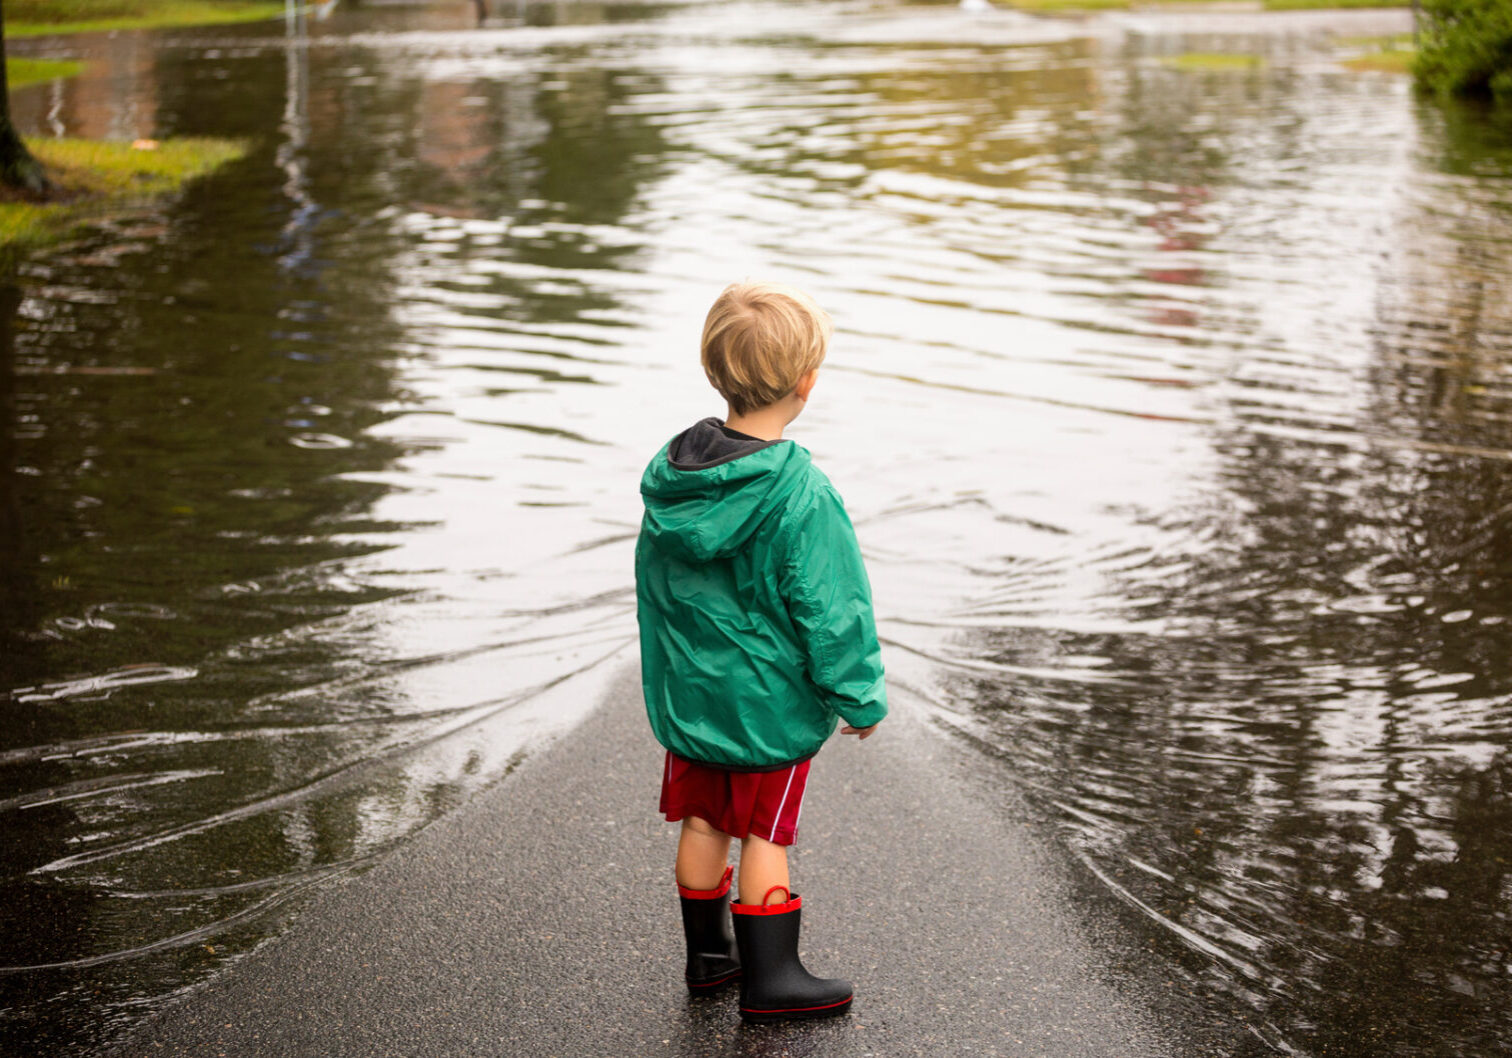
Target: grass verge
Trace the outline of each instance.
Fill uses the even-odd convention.
[[[1264,59],[1261,55],[1238,53],[1220,53],[1191,52],[1160,59],[1163,66],[1186,71],[1239,71],[1256,69],[1264,65]]]
[[[1397,74],[1407,74],[1411,72],[1411,66],[1416,53],[1413,49],[1406,50],[1385,50],[1343,60],[1342,65],[1348,69],[1361,72],[1385,72]]]
[[[76,76],[83,70],[83,63],[78,61],[17,58],[8,58],[6,64],[6,83],[11,90],[38,83]]]
[[[7,0],[5,7],[7,18],[4,29],[7,38],[54,34],[143,29],[256,21],[273,18],[285,12],[284,4],[270,0]]]
[[[245,155],[248,145],[237,141],[205,138],[187,138],[154,143],[145,149],[128,143],[86,140],[27,139],[28,147],[43,166],[55,189],[45,198],[12,191],[0,191],[0,266],[10,268],[23,254],[63,238],[83,222],[109,208],[172,193],[187,183]]]

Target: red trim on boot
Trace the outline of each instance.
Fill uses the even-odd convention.
[[[690,979],[686,982],[691,991],[702,992],[718,988],[741,976],[743,968],[737,968],[722,976],[708,981],[696,982]]]
[[[727,866],[720,883],[715,889],[707,890],[701,890],[691,889],[678,884],[677,888],[681,897],[692,899],[718,899],[727,895],[731,887],[731,880],[733,872],[733,867]]]
[[[774,915],[790,913],[801,908],[801,897],[795,894],[790,894],[790,898],[786,903],[767,905],[751,905],[732,901],[730,907],[731,913],[743,915]],[[773,888],[785,888],[779,886]]]
[[[780,1008],[767,1008],[739,1007],[742,1012],[761,1015],[798,1013],[830,1009],[844,1005],[850,1005],[853,1001],[854,996],[847,996],[845,999],[831,1003],[808,1007]]]

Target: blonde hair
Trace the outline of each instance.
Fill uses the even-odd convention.
[[[762,282],[745,282],[728,285],[715,301],[706,318],[701,339],[701,361],[709,381],[739,415],[775,403],[792,392],[802,377],[822,364],[834,326],[829,316],[806,293],[785,285]]]

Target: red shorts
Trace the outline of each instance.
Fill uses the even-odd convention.
[[[659,807],[669,822],[697,816],[728,835],[741,839],[753,834],[784,847],[794,843],[810,765],[809,760],[771,772],[738,772],[687,761],[667,751]]]

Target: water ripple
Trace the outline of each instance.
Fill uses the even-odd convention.
[[[21,703],[39,703],[75,698],[103,699],[122,688],[195,679],[200,674],[195,668],[140,664],[97,675],[27,687],[14,688],[9,692],[12,700]]]

